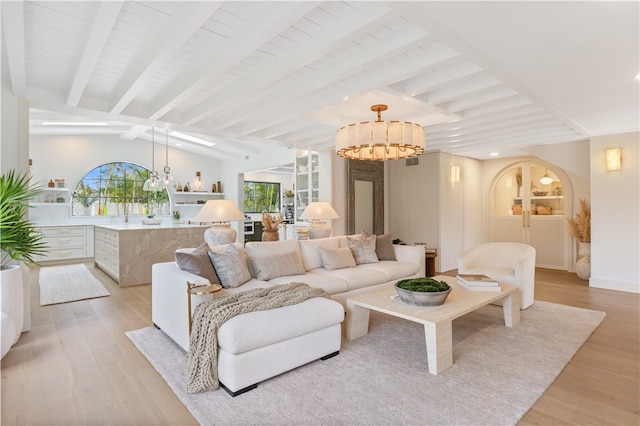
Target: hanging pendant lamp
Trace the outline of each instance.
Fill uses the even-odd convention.
[[[396,121],[382,121],[381,112],[387,110],[387,105],[378,104],[371,107],[372,111],[377,112],[377,122],[363,122],[351,124],[343,127],[338,130],[335,141],[335,148],[338,155],[347,159],[377,161],[400,159],[414,157],[423,153],[425,146],[425,135],[423,127],[415,123]]]
[[[166,188],[171,189],[175,187],[174,183],[174,179],[169,165],[168,164],[168,129],[165,129],[165,159],[164,174],[164,178],[163,182]]]
[[[143,186],[143,190],[153,192],[158,192],[164,190],[164,183],[158,178],[158,174],[155,170],[155,130],[152,126],[152,165],[150,173],[150,177],[145,181]]]
[[[553,182],[553,178],[548,175],[548,169],[545,168],[545,175],[541,178],[540,178],[539,182],[544,185],[548,185],[552,183]]]

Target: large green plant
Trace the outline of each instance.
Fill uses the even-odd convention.
[[[4,268],[12,259],[29,263],[35,263],[34,257],[45,252],[46,248],[41,235],[35,228],[31,222],[25,219],[30,199],[37,196],[41,192],[41,188],[36,185],[31,185],[31,177],[26,174],[19,174],[12,170],[0,177],[0,240],[1,260],[0,267]]]

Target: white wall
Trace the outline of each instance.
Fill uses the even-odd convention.
[[[151,168],[151,142],[146,140],[125,140],[115,136],[43,136],[31,135],[29,143],[29,156],[33,161],[32,170],[34,182],[40,182],[45,186],[50,179],[65,178],[71,193],[85,174],[99,165],[116,161],[127,161]],[[169,166],[176,182],[184,185],[188,180],[191,186],[196,178],[196,171],[200,171],[204,189],[211,191],[212,183],[220,181],[225,192],[227,183],[222,177],[221,165],[219,160],[176,149],[169,147]],[[32,209],[31,218],[42,223],[98,223],[111,218],[81,217],[71,217],[68,205],[63,209],[52,207]],[[165,163],[165,145],[156,140],[155,151],[155,169],[161,173]],[[190,219],[197,211],[183,213],[186,220]]]
[[[591,273],[590,286],[595,287],[640,293],[640,148],[640,133],[629,133],[591,138],[591,230],[592,235],[591,254]],[[607,171],[605,165],[605,149],[617,147],[622,149],[622,171]]]

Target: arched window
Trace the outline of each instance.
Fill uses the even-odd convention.
[[[155,192],[143,191],[144,182],[150,177],[150,171],[144,167],[136,164],[125,162],[113,162],[101,165],[92,170],[83,177],[75,188],[72,197],[72,215],[76,216],[125,215],[140,215],[151,216],[157,214],[169,214],[169,198],[166,190]]]

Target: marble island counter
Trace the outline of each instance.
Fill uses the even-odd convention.
[[[163,221],[163,223],[156,225],[148,225],[140,223],[130,223],[94,225],[95,253],[95,265],[109,275],[122,287],[147,284],[151,283],[151,276],[152,264],[174,260],[174,251],[179,248],[196,247],[204,241],[203,235],[208,226]]]

